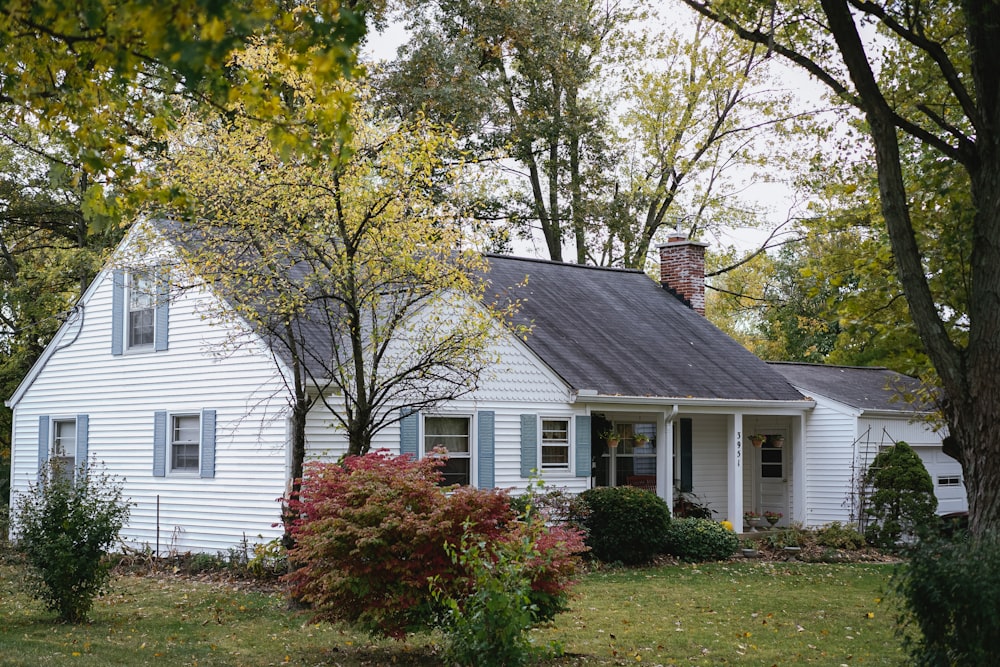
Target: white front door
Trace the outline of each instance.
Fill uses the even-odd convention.
[[[757,491],[758,495],[757,504],[761,512],[774,512],[783,515],[776,525],[789,525],[787,482],[790,469],[790,463],[788,454],[790,446],[785,432],[769,431],[767,439],[760,448],[755,448],[756,458]]]

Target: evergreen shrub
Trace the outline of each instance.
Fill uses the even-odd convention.
[[[611,563],[618,562],[629,565],[646,563],[662,552],[666,531],[671,522],[669,507],[665,501],[650,491],[629,486],[617,487],[601,487],[587,490],[580,495],[590,513],[582,520],[587,532],[586,542],[595,557],[604,562]]]
[[[701,562],[727,559],[739,549],[739,537],[732,531],[727,529],[720,523],[706,519],[694,518],[681,518],[672,520],[666,532],[665,551],[679,559],[690,562]]]
[[[865,511],[866,520],[865,537],[871,545],[886,549],[894,549],[902,539],[929,533],[936,529],[938,521],[936,516],[937,502],[933,487],[933,482],[921,459],[906,442],[900,441],[875,457],[864,477],[865,487],[872,489]]]

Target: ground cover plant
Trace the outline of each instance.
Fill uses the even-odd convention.
[[[541,662],[546,667],[594,665],[841,665],[897,665],[905,662],[893,621],[896,610],[883,594],[893,566],[881,564],[814,564],[742,560],[702,565],[672,565],[634,569],[601,569],[582,576],[569,611],[556,617],[552,625],[532,630],[530,637],[539,646],[558,641],[566,654]],[[310,624],[304,615],[289,610],[286,596],[279,590],[254,590],[255,586],[197,580],[171,572],[120,576],[113,583],[111,593],[97,599],[88,625],[62,625],[43,605],[18,590],[19,566],[0,564],[0,664],[11,667],[61,665],[88,667],[162,665],[265,667],[271,665],[441,665],[442,636],[434,633],[409,634],[404,641],[378,640],[339,624]]]

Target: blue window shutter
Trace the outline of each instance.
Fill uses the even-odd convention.
[[[154,416],[153,459],[153,469],[152,473],[154,477],[164,477],[166,469],[167,431],[167,415],[166,411],[155,411]]]
[[[478,431],[477,445],[478,449],[478,488],[485,489],[491,489],[495,487],[495,413],[491,411],[481,411],[477,413]]]
[[[692,463],[693,453],[693,434],[692,421],[690,418],[680,419],[680,455],[679,459],[680,491],[685,492],[691,492],[693,489],[693,467]]]
[[[414,410],[406,410],[400,421],[400,455],[410,455],[413,459],[417,459],[419,455],[418,429],[419,425],[419,412]]]
[[[48,461],[49,449],[49,433],[50,419],[48,415],[39,416],[38,427],[38,449],[37,453],[38,473],[41,474],[45,467]]]
[[[85,414],[81,414],[76,416],[76,466],[79,468],[86,468],[88,463],[89,449],[89,416]]]
[[[169,269],[161,268],[156,285],[156,301],[154,335],[154,351],[164,351],[168,350],[169,330],[169,298],[170,294]]]
[[[576,415],[575,434],[575,473],[576,477],[591,477],[591,468],[592,418],[587,415]]]
[[[112,272],[112,316],[111,349],[112,355],[118,356],[123,354],[124,342],[125,294],[125,271],[117,269]]]
[[[201,463],[200,476],[203,478],[215,478],[216,448],[216,410],[206,409],[202,411],[201,420]]]
[[[536,414],[520,414],[521,426],[521,477],[527,478],[539,474],[538,457],[538,420]]]

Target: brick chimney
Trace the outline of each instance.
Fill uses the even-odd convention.
[[[683,232],[675,231],[670,234],[666,243],[657,246],[660,253],[661,284],[702,316],[705,312],[705,285],[704,281],[705,267],[704,254],[708,243],[690,241]]]

